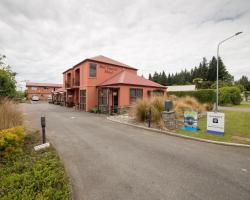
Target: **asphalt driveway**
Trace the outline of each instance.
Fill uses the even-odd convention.
[[[250,199],[250,148],[246,148],[223,146],[184,139],[143,130],[109,121],[103,116],[77,111],[59,106],[39,103],[37,104],[22,104],[22,108],[26,117],[28,124],[40,129],[40,116],[45,114],[47,121],[47,132],[49,139],[57,149],[65,165],[66,170],[72,182],[74,199],[95,200],[130,200],[191,199],[212,199],[216,200],[223,199]]]

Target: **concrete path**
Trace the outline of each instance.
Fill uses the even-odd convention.
[[[245,112],[250,112],[250,108],[244,108],[230,107],[224,107],[220,106],[219,109],[219,110],[226,111],[230,111]]]
[[[54,105],[44,104],[22,104],[22,108],[24,112],[29,124],[39,128],[41,124],[39,120],[41,115],[45,114],[48,126],[48,137],[58,151],[65,164],[66,170],[71,179],[73,187],[73,195],[74,199],[92,200],[145,200],[200,199],[204,200],[209,199],[219,200],[226,199],[244,199],[249,200],[250,194],[250,148],[231,147],[216,145],[174,137],[139,129],[109,121],[103,116],[81,112],[77,112],[70,109]]]

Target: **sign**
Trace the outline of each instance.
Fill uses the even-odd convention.
[[[207,112],[207,133],[211,134],[224,135],[224,123],[225,117],[224,113],[216,112]]]
[[[46,148],[50,146],[50,143],[45,143],[34,147],[34,150],[37,151],[38,151],[42,149]]]
[[[110,66],[106,65],[100,65],[100,67],[102,70],[103,68],[105,73],[110,73],[111,74],[115,71],[117,71],[117,68],[115,67]]]
[[[198,129],[198,113],[195,111],[185,111],[184,114],[184,127],[182,128],[183,130],[192,131],[197,131]]]

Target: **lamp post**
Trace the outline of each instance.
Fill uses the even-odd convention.
[[[219,69],[218,71],[219,67],[219,49],[221,44],[230,39],[242,33],[243,32],[238,32],[233,35],[225,39],[218,43],[217,50],[217,71],[216,86],[216,107],[215,111],[218,112],[218,103],[219,89],[219,85],[218,81],[219,77]]]

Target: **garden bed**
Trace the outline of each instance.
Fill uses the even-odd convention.
[[[61,200],[66,199],[70,199],[70,190],[68,178],[66,177],[63,164],[60,160],[55,150],[51,147],[45,150],[42,150],[38,152],[34,151],[33,147],[40,143],[40,137],[38,132],[29,134],[24,137],[24,144],[20,150],[5,157],[0,160],[0,178],[1,182],[0,187],[0,199],[56,199]]]

